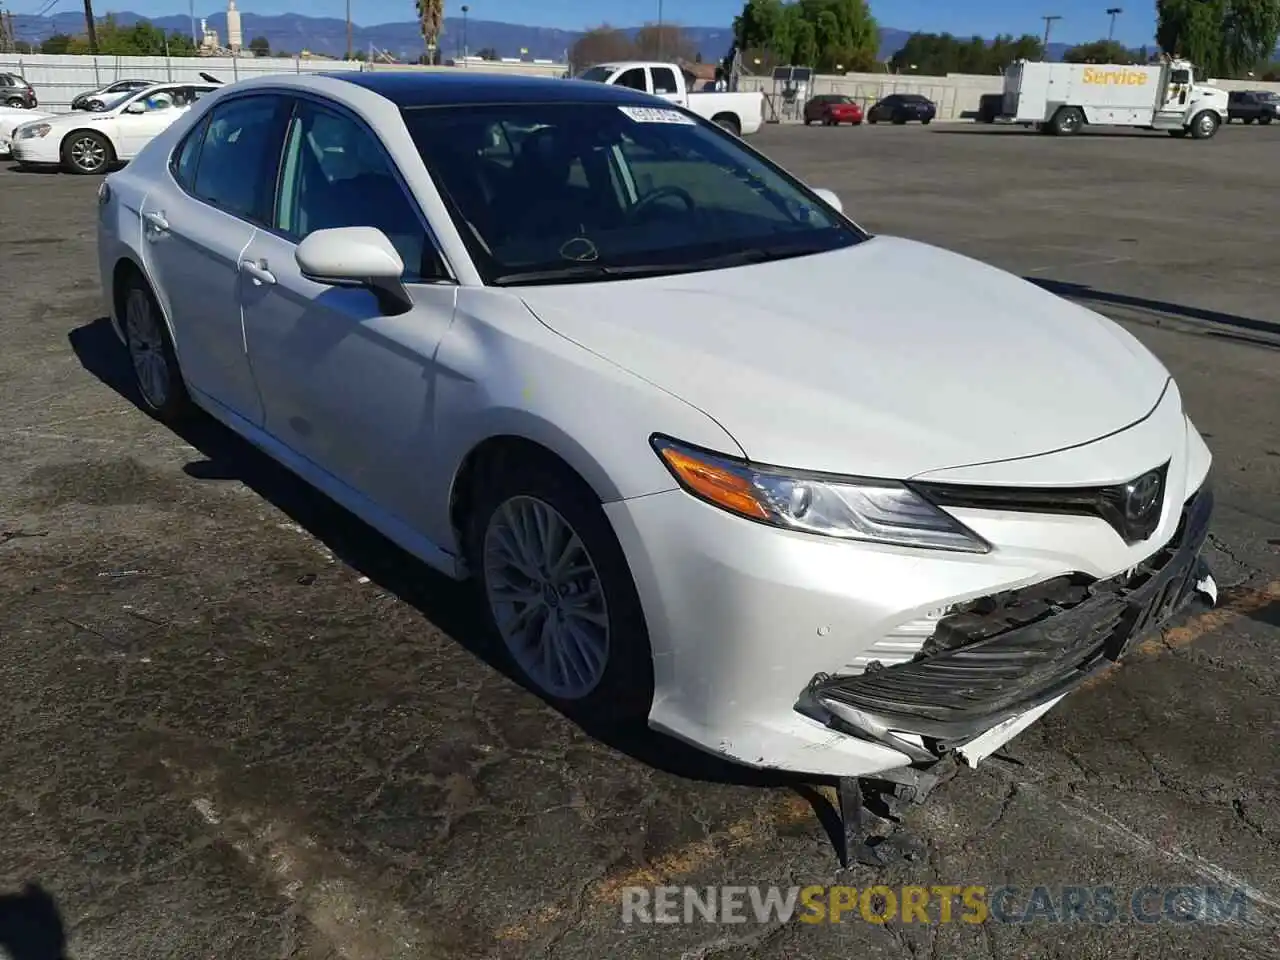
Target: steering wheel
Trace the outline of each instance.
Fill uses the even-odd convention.
[[[628,218],[634,218],[651,205],[662,199],[673,197],[679,200],[686,206],[687,212],[692,213],[698,208],[696,202],[690,194],[681,187],[669,185],[655,189],[639,199],[627,214]]]

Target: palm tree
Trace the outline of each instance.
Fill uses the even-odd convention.
[[[421,29],[427,49],[429,63],[433,58],[433,54],[437,48],[443,22],[444,10],[444,0],[415,0]]]

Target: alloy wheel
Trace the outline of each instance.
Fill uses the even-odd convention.
[[[135,288],[128,293],[125,314],[125,331],[128,348],[139,387],[147,404],[156,409],[162,408],[168,400],[170,376],[169,365],[165,352],[163,336],[149,298],[143,290]]]
[[[579,700],[589,695],[601,681],[608,665],[610,640],[608,610],[600,575],[582,540],[563,516],[545,501],[529,496],[515,496],[502,503],[492,514],[483,537],[482,556],[486,592],[494,622],[509,652],[524,674],[544,692],[558,699]]]
[[[70,151],[71,160],[76,167],[87,172],[92,172],[101,169],[106,163],[106,148],[97,138],[85,136],[77,139],[72,143]]]

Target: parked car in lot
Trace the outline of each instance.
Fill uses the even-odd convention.
[[[527,685],[570,713],[644,723],[739,763],[847,778],[927,767],[953,751],[976,764],[1213,582],[1199,557],[1211,508],[1210,455],[1163,364],[1118,324],[998,269],[918,242],[869,234],[843,213],[835,194],[810,187],[714,124],[624,86],[456,72],[256,76],[206,97],[99,187],[98,258],[106,305],[133,365],[140,404],[167,423],[202,409],[446,576],[476,579],[489,629]],[[850,276],[876,277],[850,294]]]
[[[803,118],[806,125],[816,122],[831,126],[847,123],[860,126],[864,119],[862,107],[849,96],[834,94],[824,94],[812,97],[805,104]]]
[[[122,79],[78,95],[72,99],[69,107],[73,110],[83,110],[98,111],[104,109],[107,103],[115,100],[123,94],[135,92],[155,85],[157,80],[133,79]]]
[[[13,108],[28,109],[35,109],[39,104],[34,90],[28,82],[20,75],[8,72],[0,72],[0,105]]]
[[[52,116],[48,113],[22,108],[0,106],[0,157],[7,158],[11,156],[11,146],[13,130],[19,125]]]
[[[117,162],[130,160],[147,143],[181,116],[203,95],[217,88],[216,84],[155,84],[143,90],[119,95],[98,111],[61,114],[22,124],[13,131],[11,151],[14,159],[23,166],[57,166],[70,173],[101,175]]]
[[[761,92],[725,92],[689,91],[687,78],[676,64],[657,62],[622,62],[596,65],[579,74],[577,79],[619,86],[651,94],[681,106],[739,136],[749,136],[757,132],[763,124],[764,98]]]
[[[936,106],[933,102],[921,95],[904,93],[887,96],[876,103],[867,112],[866,119],[868,123],[890,122],[896,124],[904,124],[915,121],[928,124],[936,117]]]
[[[1269,91],[1249,91],[1231,91],[1228,96],[1227,113],[1227,122],[1239,120],[1246,124],[1258,123],[1269,124],[1275,121],[1280,110],[1280,95]]]

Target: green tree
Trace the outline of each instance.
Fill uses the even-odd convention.
[[[40,46],[40,52],[44,54],[57,55],[66,54],[73,41],[73,37],[67,34],[59,33],[51,36],[42,42]]]
[[[876,62],[880,32],[865,0],[797,0],[786,5],[779,0],[748,0],[734,22],[734,45],[728,59],[732,60],[734,52],[740,51],[745,59],[753,62],[758,59],[765,68],[778,64],[812,65],[825,72],[840,67],[846,70],[866,70]]]
[[[249,44],[249,49],[256,57],[269,57],[271,52],[269,41],[264,36],[257,36],[252,39]]]
[[[1280,32],[1280,0],[1157,0],[1157,41],[1165,52],[1191,61],[1207,74],[1227,77],[1244,74],[1273,55]]]
[[[1124,45],[1112,40],[1100,40],[1078,45],[1070,48],[1063,53],[1064,62],[1083,64],[1087,63],[1096,64],[1140,64],[1146,62],[1145,52],[1141,53],[1127,49]]]
[[[896,72],[940,76],[952,73],[979,74],[998,74],[1017,59],[1037,60],[1043,57],[1042,43],[1038,38],[1028,35],[1016,39],[1009,35],[998,36],[990,43],[977,36],[962,40],[949,34],[935,34],[917,33],[910,36],[902,48],[891,57],[890,65]]]

